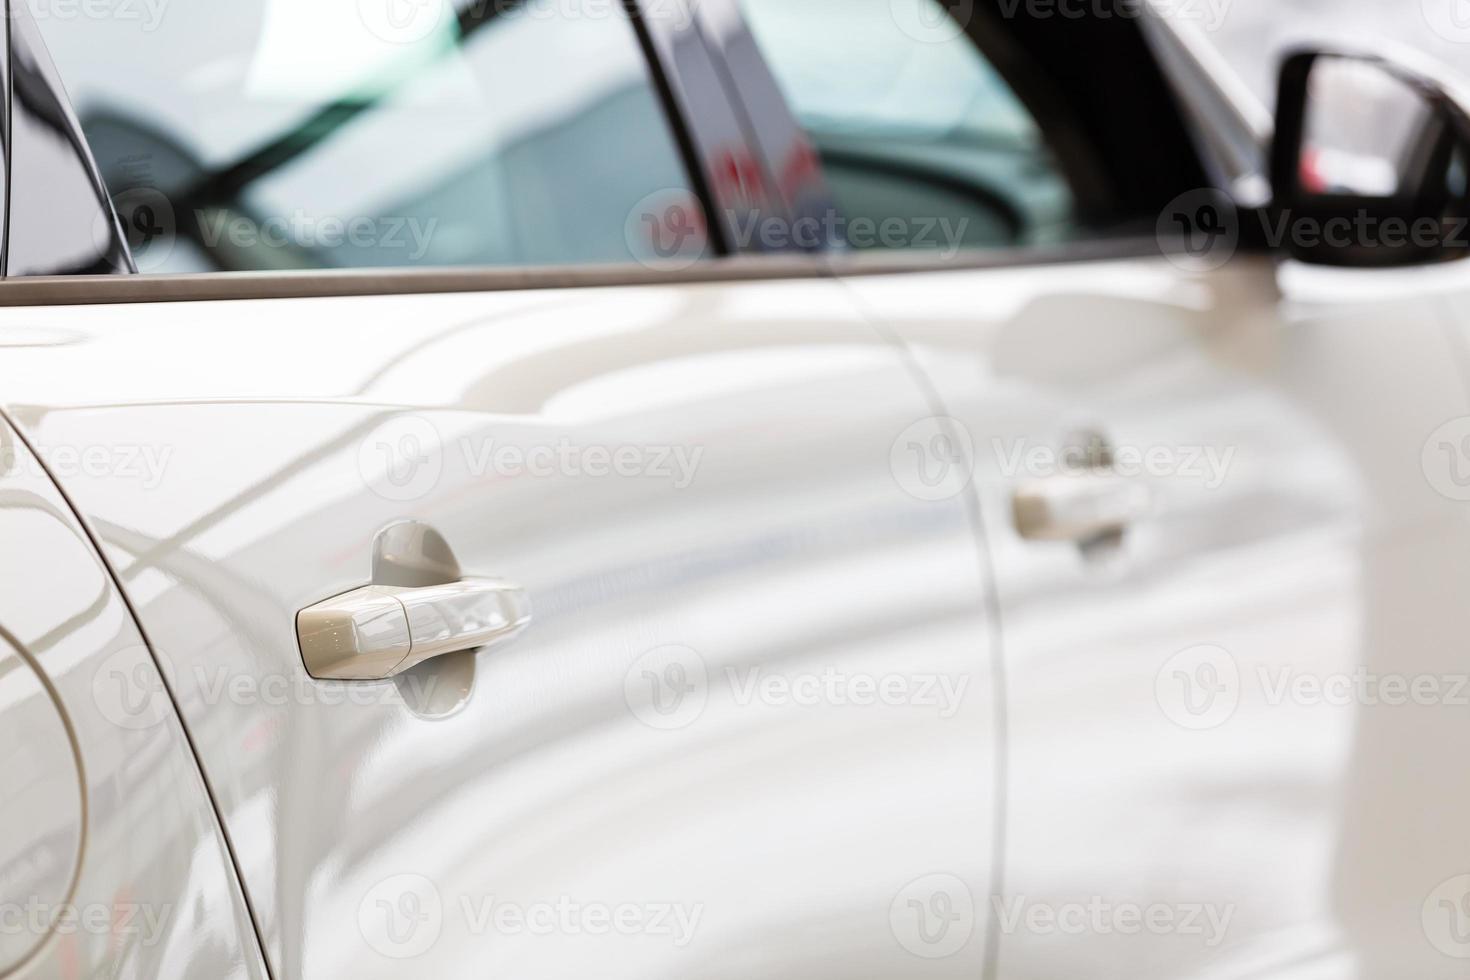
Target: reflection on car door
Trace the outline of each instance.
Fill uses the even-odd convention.
[[[1077,975],[1105,961],[1117,977],[1459,976],[1436,896],[1457,902],[1454,877],[1470,864],[1463,824],[1470,807],[1461,781],[1445,779],[1431,763],[1465,736],[1464,712],[1449,697],[1464,660],[1443,642],[1460,631],[1457,596],[1470,584],[1465,523],[1444,488],[1453,474],[1420,450],[1466,415],[1465,388],[1433,296],[1453,288],[1452,277],[1307,271],[1243,257],[1212,273],[1185,273],[1163,258],[982,272],[853,278],[851,289],[912,345],[972,443],[999,595],[1008,706],[1005,888],[994,900],[1001,976]],[[1411,696],[1417,681],[1445,697]]]
[[[0,567],[0,895],[0,975],[17,980],[133,975],[218,977],[222,980],[258,980],[267,976],[247,907],[213,807],[179,718],[158,686],[157,670],[123,597],[50,474],[115,453],[98,445],[54,446],[38,455],[0,417],[0,538],[6,545]],[[7,354],[68,342],[68,331],[7,331]]]
[[[809,32],[767,30],[765,50],[830,166],[837,202],[916,223],[950,210],[897,192],[893,168],[873,169],[868,187],[841,178],[853,149],[824,135],[839,117],[842,135],[891,156],[896,140],[917,160],[954,167],[945,142],[990,148],[992,142],[954,139],[1017,116],[1019,102],[973,81],[987,74],[977,51],[1001,51],[1008,80],[1041,74],[1057,84],[1028,105],[1056,163],[1008,174],[974,148],[970,184],[1020,203],[1040,184],[1068,180],[1076,201],[1058,217],[1109,241],[1051,253],[971,254],[952,261],[864,256],[839,261],[848,287],[873,318],[909,344],[953,419],[956,444],[970,451],[996,581],[1004,666],[1003,885],[991,896],[996,977],[1091,975],[1195,977],[1451,975],[1462,942],[1470,853],[1462,827],[1470,799],[1428,765],[1465,732],[1452,700],[1463,672],[1441,638],[1458,635],[1466,534],[1453,508],[1464,447],[1465,390],[1435,297],[1455,294],[1454,273],[1312,272],[1246,253],[1164,258],[1153,239],[1132,242],[1090,222],[1099,188],[1119,190],[1121,227],[1162,228],[1207,179],[1169,93],[1134,28],[1107,17],[1049,18],[917,18],[924,0],[905,0],[857,26],[827,10],[836,30],[891,71],[868,99],[851,98],[855,47]],[[1253,140],[1217,90],[1181,115],[1220,128],[1203,145],[1247,148]],[[972,96],[927,127],[895,127],[908,105],[932,116],[957,89]],[[1092,206],[1085,203],[1073,137],[1092,129]],[[744,0],[755,26],[816,8]],[[1099,72],[1104,34],[1135,52]],[[1400,688],[1417,683],[1443,697],[1406,699]],[[1064,36],[1093,43],[1056,60]],[[1024,246],[1047,238],[1021,235],[987,244]],[[1140,115],[1151,119],[1147,140],[1130,136]]]
[[[932,493],[905,447],[931,438],[930,407],[901,354],[859,318],[839,285],[821,280],[425,296],[147,305],[4,311],[0,321],[70,328],[76,342],[2,368],[15,417],[39,446],[148,443],[167,448],[166,465],[147,482],[78,470],[65,483],[132,598],[194,735],[278,977],[540,975],[974,976],[981,961],[993,811],[988,629],[976,543],[962,498]],[[391,681],[346,684],[307,677],[294,633],[297,611],[371,582],[377,536],[406,520],[440,534],[463,575],[505,578],[526,589],[534,614],[528,630],[504,649],[437,659]]]

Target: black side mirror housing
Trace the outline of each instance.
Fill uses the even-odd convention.
[[[1470,252],[1470,112],[1442,80],[1377,55],[1310,50],[1293,53],[1284,62],[1280,77],[1276,131],[1270,161],[1273,196],[1268,233],[1272,243],[1297,260],[1314,264],[1367,268],[1401,267],[1458,259]]]

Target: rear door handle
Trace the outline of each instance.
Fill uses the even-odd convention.
[[[1016,527],[1022,538],[1034,541],[1066,541],[1084,543],[1122,532],[1130,525],[1148,515],[1152,501],[1147,487],[1111,472],[1099,471],[1052,476],[1023,485],[1014,493],[1013,508]]]
[[[415,588],[373,585],[344,594],[299,611],[296,620],[298,639],[305,666],[313,678],[341,680],[378,680],[392,677],[428,660],[446,654],[503,644],[523,630],[532,619],[529,598],[521,587],[500,580],[468,578],[452,583]]]

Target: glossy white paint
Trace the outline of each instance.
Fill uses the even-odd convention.
[[[181,727],[132,618],[80,525],[26,446],[0,421],[0,627],[0,958],[0,975],[28,980],[66,980],[106,976],[259,978],[267,975],[214,813]]]
[[[279,976],[556,974],[976,976],[992,944],[1000,977],[1077,974],[1140,977],[1457,977],[1455,881],[1470,868],[1470,793],[1448,763],[1470,724],[1454,692],[1470,562],[1460,474],[1434,441],[1467,415],[1463,268],[1366,275],[1243,260],[1201,276],[1161,259],[801,282],[448,296],[0,310],[0,392],[102,541],[181,697]],[[296,646],[295,611],[378,580],[404,586],[501,575],[527,587],[537,621],[506,648],[433,660],[390,682],[312,680]],[[848,704],[861,678],[908,683],[909,704]],[[1064,468],[1095,434],[1111,447],[1114,473]],[[199,808],[189,829],[158,822],[154,847],[210,840]],[[1383,678],[1438,684],[1435,703],[1401,704]],[[1066,503],[1024,535],[1016,507],[1030,499]],[[568,924],[557,910],[629,918],[628,930]],[[779,684],[830,676],[849,684],[811,699]],[[240,908],[221,898],[233,953],[241,971]],[[948,465],[955,445],[972,446],[973,483]],[[987,617],[984,555],[994,565],[999,618]],[[642,465],[616,475],[617,449],[637,447]],[[124,867],[131,887],[183,888]],[[1333,686],[1376,677],[1375,701]],[[1005,717],[993,711],[995,667],[1004,666]],[[176,744],[169,780],[189,772]],[[1130,908],[1162,924],[1130,928]],[[606,449],[607,477],[586,471]],[[996,837],[997,785],[1007,821]]]
[[[994,907],[1000,924],[998,976],[1463,978],[1462,876],[1470,867],[1470,791],[1458,755],[1470,736],[1464,643],[1470,576],[1470,525],[1434,436],[1465,423],[1464,307],[1450,319],[1444,302],[1470,285],[1464,267],[1380,274],[1310,269],[1239,259],[1217,273],[1188,275],[1163,260],[1042,269],[862,278],[849,284],[864,306],[906,341],[975,446],[976,482],[998,587],[1007,704],[1005,881]],[[1103,435],[1126,473],[1153,501],[1117,542],[1027,541],[1013,520],[1017,491],[1093,478],[1058,462],[1078,432]],[[1432,686],[1428,703],[1405,703],[1400,683]]]
[[[993,837],[992,627],[968,499],[931,493],[907,447],[933,438],[932,406],[902,352],[864,321],[839,283],[814,281],[405,297],[0,310],[0,330],[57,342],[5,351],[0,378],[6,409],[49,459],[119,575],[174,686],[237,855],[275,976],[871,976],[975,977],[982,968]],[[505,577],[526,588],[535,622],[503,649],[436,658],[389,682],[314,681],[296,645],[297,610],[374,582],[374,538],[405,518],[439,531],[465,576]],[[137,451],[95,468],[69,462],[95,448]]]
[[[35,914],[23,917],[9,912],[0,928],[0,975],[12,971],[28,958],[64,920],[61,912],[69,900],[80,861],[84,830],[83,793],[80,760],[67,727],[66,714],[41,677],[14,645],[0,638],[0,771],[5,774],[0,820],[0,891],[7,905],[28,903]]]

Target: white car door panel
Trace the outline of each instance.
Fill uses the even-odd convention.
[[[907,341],[974,445],[976,481],[996,570],[1007,694],[1004,887],[993,899],[1000,977],[1446,977],[1463,975],[1433,895],[1470,862],[1469,795],[1438,760],[1466,735],[1466,717],[1450,696],[1464,659],[1444,638],[1460,633],[1459,594],[1470,585],[1470,539],[1458,506],[1439,491],[1421,452],[1436,429],[1467,412],[1462,370],[1433,299],[1452,279],[1351,273],[1276,268],[1270,260],[1240,258],[1213,274],[1185,274],[1164,259],[848,279],[866,309]],[[1089,540],[1029,540],[1017,531],[1016,495],[1031,500],[1060,532],[1090,526],[1071,517],[1121,518],[1122,536],[1094,533]],[[1408,705],[1393,676],[1436,686],[1439,701]],[[1087,433],[1107,440],[1112,467],[1067,449],[1090,444]]]
[[[894,445],[932,413],[900,350],[866,325],[837,283],[814,281],[418,296],[144,305],[0,311],[0,326],[71,332],[70,342],[6,359],[0,377],[13,416],[45,453],[61,446],[133,447],[138,478],[80,465],[58,476],[118,573],[174,686],[235,849],[276,977],[463,976],[975,976],[983,959],[994,806],[990,629],[977,542],[963,498],[930,500]],[[387,682],[316,681],[306,673],[296,635],[297,611],[374,583],[374,541],[405,520],[442,537],[461,575],[502,579],[526,591],[531,623],[513,641],[484,652],[437,657]],[[414,564],[380,543],[379,563]]]
[[[0,975],[19,980],[112,976],[196,976],[245,980],[267,976],[247,909],[212,806],[178,717],[159,683],[151,657],[118,590],[41,462],[0,418],[0,541],[6,543],[0,569],[0,787]],[[21,348],[6,345],[7,358]]]

